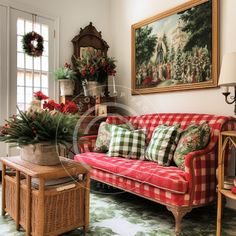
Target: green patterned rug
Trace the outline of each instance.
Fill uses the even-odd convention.
[[[110,189],[105,189],[98,191],[93,183],[93,190],[91,191],[90,212],[90,231],[85,235],[92,236],[170,236],[174,235],[174,219],[171,213],[163,206],[127,193],[123,193]],[[211,206],[197,209],[195,209],[185,216],[182,225],[183,235],[190,236],[214,236],[216,227],[216,209],[214,205]],[[226,208],[222,218],[223,224],[222,236],[236,236],[236,212]],[[0,235],[9,236],[21,236],[25,235],[23,231],[19,232],[16,231],[14,221],[8,216],[4,217],[0,216]],[[80,229],[64,234],[66,235],[83,235]]]

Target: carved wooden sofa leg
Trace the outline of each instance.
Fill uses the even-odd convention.
[[[175,232],[177,236],[180,235],[181,229],[181,223],[182,219],[186,214],[192,210],[192,207],[181,207],[167,206],[167,209],[172,212],[173,216],[174,214],[175,222]]]

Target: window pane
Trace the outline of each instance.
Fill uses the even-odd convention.
[[[20,103],[24,103],[24,87],[17,87],[17,104]]]
[[[26,69],[33,69],[32,62],[33,64],[33,57],[26,55]]]
[[[32,22],[26,21],[25,26],[25,33],[27,33],[32,31]]]
[[[40,70],[40,57],[36,57],[35,59],[34,57],[34,69],[36,70]]]
[[[44,39],[44,40],[48,41],[48,26],[44,25],[42,25],[42,35]]]
[[[30,102],[29,104],[26,104],[25,108],[26,106],[25,110],[28,110],[31,104]]]
[[[23,103],[18,103],[17,105],[20,110],[25,110],[24,105]],[[18,115],[18,110],[17,113]]]
[[[26,88],[26,103],[30,103],[33,99],[32,87],[30,88]]]
[[[42,74],[42,87],[47,88],[48,86],[48,78],[47,74]]]
[[[24,72],[20,71],[17,71],[17,85],[20,86],[24,86]]]
[[[17,22],[17,68],[18,66],[17,75],[17,103],[22,111],[28,108],[33,98],[33,92],[42,91],[46,96],[49,92],[48,89],[49,81],[48,83],[49,55],[49,26],[38,23],[33,25],[32,21],[24,19],[18,19]],[[22,47],[22,41],[23,35],[29,32],[34,31],[43,36],[44,40],[44,49],[42,57],[31,57],[25,54]]]
[[[38,73],[34,73],[34,87],[40,87],[40,74]]]
[[[40,26],[41,25],[37,23],[35,24],[34,25],[34,31],[38,33],[39,34],[41,34]]]
[[[33,80],[32,72],[27,72],[26,75],[26,86],[32,87],[33,86],[33,82],[32,84]]]
[[[17,67],[20,68],[24,68],[24,54],[22,53],[17,53]]]
[[[22,38],[24,37],[21,36],[17,36],[17,51],[19,52],[23,52],[23,47],[21,46],[23,46],[22,42]]]
[[[43,56],[42,59],[42,70],[44,71],[48,71],[48,57]]]
[[[43,56],[48,56],[48,42],[46,41],[44,41],[44,45],[43,43],[44,47]]]
[[[17,22],[17,34],[20,35],[24,35],[24,20],[22,19],[18,19]]]
[[[48,96],[48,89],[44,88],[42,88],[43,95],[44,94]]]
[[[41,91],[41,88],[39,87],[34,87],[33,90],[33,92],[36,92]]]

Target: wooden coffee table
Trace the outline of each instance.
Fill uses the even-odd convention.
[[[19,230],[20,224],[26,231],[26,236],[32,235],[47,236],[58,235],[70,231],[79,227],[83,227],[85,233],[88,229],[89,225],[89,196],[90,188],[89,167],[69,159],[60,157],[61,165],[53,166],[41,166],[30,163],[23,160],[19,156],[11,157],[2,158],[2,215],[8,214],[16,221],[16,229]],[[54,187],[46,187],[45,184],[49,180],[71,176],[77,180]],[[32,178],[38,178],[38,187],[32,187]],[[5,170],[11,170],[9,172]]]

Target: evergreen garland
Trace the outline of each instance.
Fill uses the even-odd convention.
[[[70,114],[64,114],[60,112],[51,112],[47,110],[35,111],[23,112],[18,109],[19,114],[10,118],[11,119],[7,120],[5,126],[1,127],[0,132],[0,141],[14,144],[18,146],[22,146],[30,144],[34,144],[42,142],[49,142],[53,144],[62,144],[66,145],[73,142],[73,137],[74,131],[78,120],[78,116]],[[78,138],[81,134],[79,131],[76,138]]]
[[[42,36],[37,33],[33,31],[24,35],[22,41],[23,45],[23,49],[26,54],[30,56],[37,57],[42,56],[42,55],[44,48],[43,44],[44,40]],[[35,47],[33,43],[35,40],[37,43],[37,45]]]

